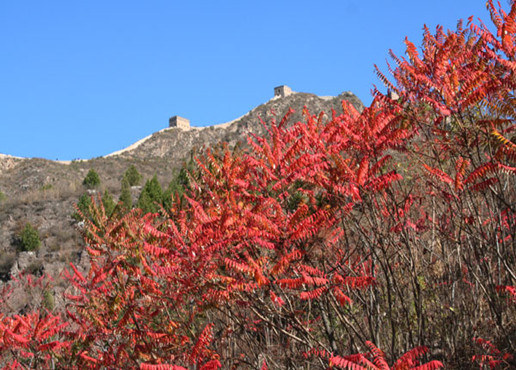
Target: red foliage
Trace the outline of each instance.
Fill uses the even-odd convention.
[[[389,366],[385,358],[385,354],[371,342],[365,342],[370,349],[370,352],[363,354],[357,354],[343,357],[335,356],[330,358],[330,367],[336,366],[343,369],[362,370],[368,369],[381,370],[407,370],[411,369],[426,370],[431,370],[443,368],[443,364],[439,361],[431,361],[422,365],[418,359],[427,353],[428,349],[423,346],[414,348],[404,354],[396,361],[392,367]]]
[[[42,307],[25,314],[8,315],[0,312],[0,365],[7,369],[42,368],[50,368],[58,361],[69,354],[73,342],[68,338],[69,324],[59,314],[55,315]],[[22,284],[27,290],[47,287],[44,285],[45,275],[35,281],[28,275],[15,279],[15,283]],[[5,288],[2,295],[3,304],[8,298],[11,292]]]
[[[494,326],[501,337],[513,306],[491,294],[495,290],[514,298],[514,232],[516,227],[513,192],[516,150],[512,137],[514,116],[516,3],[508,15],[487,2],[498,34],[473,24],[446,33],[439,26],[433,36],[426,27],[421,52],[406,39],[408,59],[393,57],[397,65],[393,84],[378,70],[378,75],[401,99],[393,100],[377,92],[371,105],[360,112],[345,102],[340,116],[334,111],[330,120],[304,110],[305,122],[289,123],[290,112],[278,123],[263,124],[267,135],[249,137],[249,148],[242,152],[224,147],[205,150],[197,157],[183,201],[176,197],[171,210],[144,215],[138,210],[110,219],[101,205],[92,207],[85,234],[92,267],[84,273],[72,265],[68,277],[74,289],[67,293],[66,317],[40,311],[11,317],[0,315],[0,352],[12,352],[7,365],[13,368],[36,364],[46,367],[54,360],[69,368],[214,369],[231,366],[272,367],[279,356],[288,366],[311,357],[335,367],[390,369],[387,359],[398,358],[391,369],[436,369],[444,366],[440,361],[419,362],[429,352],[424,343],[458,343],[462,328],[443,334],[439,324],[452,325],[458,319],[467,326],[466,335]],[[474,356],[472,360],[492,366],[509,360],[488,341],[476,340],[488,353]],[[369,347],[369,353],[339,357],[338,353],[354,352],[361,342]],[[368,340],[373,338],[387,350],[387,355]]]
[[[474,339],[474,343],[482,349],[483,354],[477,354],[472,357],[472,361],[478,363],[481,369],[485,366],[489,366],[490,369],[503,368],[509,368],[510,365],[508,361],[512,360],[514,358],[512,354],[508,353],[503,353],[492,343],[488,340],[479,337]]]

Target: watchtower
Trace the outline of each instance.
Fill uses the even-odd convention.
[[[169,119],[169,127],[176,127],[184,129],[189,129],[190,127],[190,122],[188,119],[178,116],[174,116]]]
[[[284,97],[292,94],[293,92],[291,88],[285,85],[280,85],[282,86],[275,87],[274,90],[274,96],[277,97]]]

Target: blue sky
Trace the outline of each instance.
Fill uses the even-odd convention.
[[[327,95],[337,95],[344,91],[352,91],[367,104],[371,101],[370,91],[373,84],[381,85],[374,73],[373,64],[378,64],[384,71],[389,48],[403,56],[405,35],[418,46],[422,37],[422,28],[425,23],[433,30],[437,24],[454,29],[458,19],[475,15],[490,24],[484,0],[415,0],[257,1],[90,0],[86,1],[37,0],[13,1],[0,1],[0,153],[18,156],[66,160],[101,156],[123,148],[148,135],[168,126],[168,118],[173,115],[187,116],[195,126],[212,125],[232,120],[271,98],[275,86],[286,84],[296,91]]]

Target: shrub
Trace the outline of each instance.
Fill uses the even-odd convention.
[[[31,275],[38,276],[38,277],[42,276],[44,267],[43,266],[43,262],[39,260],[38,260],[29,264],[23,272]]]
[[[135,186],[140,185],[141,182],[143,178],[134,165],[131,165],[126,171],[124,174],[124,179],[125,177],[128,181],[130,186]]]
[[[49,311],[53,311],[55,307],[55,301],[53,293],[50,289],[46,288],[43,292],[42,302],[42,306]]]
[[[47,249],[51,252],[56,252],[60,251],[61,247],[59,244],[53,244]]]
[[[26,223],[25,227],[24,227],[19,236],[19,246],[22,251],[34,251],[40,248],[41,242],[37,229],[33,227],[30,223]]]
[[[43,184],[45,185],[41,186],[40,190],[43,191],[51,190],[53,187],[53,185],[51,184]]]
[[[7,252],[3,251],[5,252],[0,253],[0,277],[2,277],[7,276],[16,260],[16,254],[11,252],[11,253]]]
[[[100,179],[98,174],[94,169],[90,169],[83,181],[83,185],[87,188],[89,189],[93,189],[99,186],[100,184]]]

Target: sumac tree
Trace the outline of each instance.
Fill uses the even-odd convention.
[[[101,202],[92,204],[84,232],[92,265],[87,272],[71,266],[65,316],[70,326],[59,360],[63,367],[165,369],[268,368],[390,368],[469,368],[475,363],[494,367],[513,366],[511,354],[515,352],[515,208],[514,86],[516,39],[516,3],[508,14],[488,3],[497,33],[493,35],[486,26],[460,23],[456,31],[426,30],[420,52],[407,40],[407,59],[394,57],[393,81],[378,73],[397,99],[376,92],[372,104],[361,112],[344,102],[339,113],[313,115],[305,109],[303,122],[290,122],[290,112],[279,121],[264,122],[265,135],[249,137],[247,148],[238,151],[223,145],[198,152],[194,165],[182,174],[188,183],[162,208],[161,187],[148,213],[138,209],[109,218]]]

